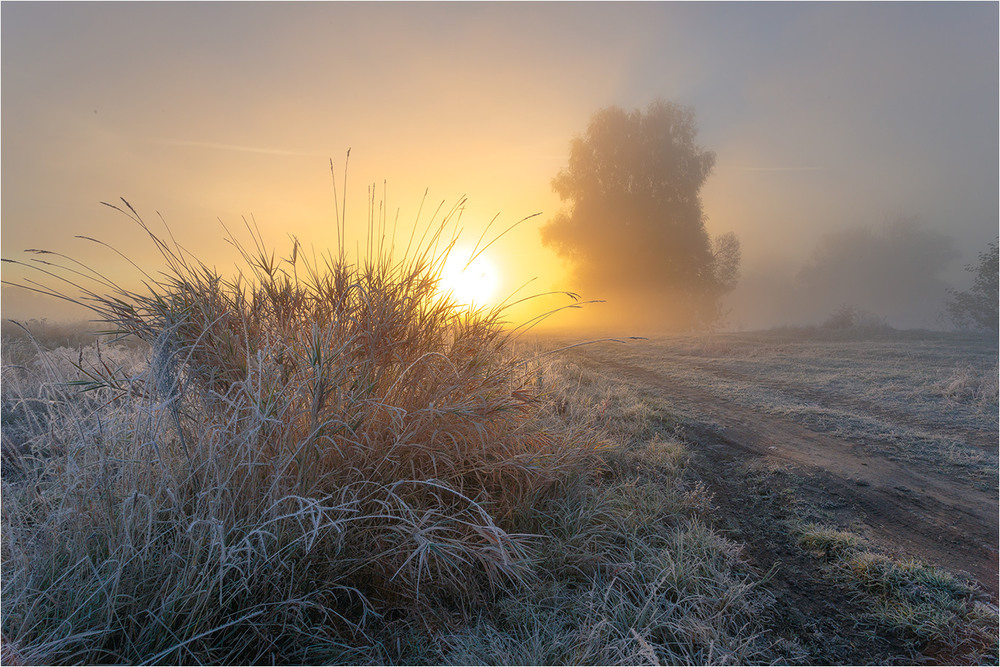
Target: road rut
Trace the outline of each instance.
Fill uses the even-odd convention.
[[[763,413],[730,402],[660,371],[633,362],[616,359],[593,348],[574,349],[573,355],[581,365],[612,375],[666,406],[683,405],[688,412],[699,416],[685,426],[687,438],[706,455],[747,456],[765,460],[768,465],[794,468],[796,474],[805,478],[805,492],[817,499],[832,500],[850,514],[853,521],[862,523],[880,544],[946,569],[968,573],[978,580],[995,604],[998,596],[998,549],[1000,514],[997,496],[935,471],[909,462],[895,461],[865,452],[862,445],[829,434],[817,432],[781,416]]]

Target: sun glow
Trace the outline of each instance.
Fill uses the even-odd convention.
[[[476,307],[488,305],[494,297],[499,283],[499,275],[494,263],[483,253],[471,260],[471,252],[455,248],[449,254],[442,269],[440,287],[441,292],[451,296],[458,305]]]

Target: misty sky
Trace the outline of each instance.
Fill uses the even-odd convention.
[[[954,238],[957,254],[942,278],[961,288],[966,264],[998,234],[998,5],[994,3],[557,4],[139,3],[3,3],[2,25],[2,256],[21,259],[23,248],[39,247],[66,252],[125,280],[129,273],[74,235],[83,234],[113,242],[139,262],[149,261],[151,249],[125,218],[98,204],[123,196],[152,222],[160,211],[178,240],[210,264],[232,265],[218,219],[235,228],[250,213],[279,249],[289,233],[322,247],[335,239],[329,158],[341,169],[351,147],[348,206],[359,239],[365,219],[366,184],[387,182],[388,210],[409,226],[428,188],[428,209],[469,196],[463,222],[471,244],[497,212],[500,226],[541,211],[540,222],[560,209],[549,183],[567,159],[569,142],[602,106],[645,107],[656,97],[694,107],[701,144],[718,155],[702,196],[711,235],[735,231],[742,241],[744,283],[731,297],[735,325],[753,328],[793,320],[802,313],[782,313],[779,292],[830,233],[907,217]],[[537,224],[528,223],[490,249],[503,275],[503,293],[536,276],[535,290],[572,288],[553,253],[540,245]],[[63,316],[58,304],[3,287],[4,317]],[[902,324],[930,325],[931,307]],[[4,280],[19,280],[25,275],[4,264]]]

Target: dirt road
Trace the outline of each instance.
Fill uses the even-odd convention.
[[[998,527],[1000,520],[997,495],[936,469],[909,461],[898,461],[873,454],[858,442],[810,429],[787,418],[742,406],[637,358],[623,359],[597,345],[573,350],[574,360],[584,367],[618,379],[663,406],[683,408],[685,415],[685,437],[705,460],[716,463],[721,476],[734,462],[779,468],[792,472],[801,482],[797,488],[806,501],[828,508],[842,525],[863,526],[863,533],[883,547],[953,571],[968,573],[978,580],[995,604],[998,593]],[[735,512],[748,505],[729,495],[739,493],[739,486],[730,486],[722,479],[711,488],[722,505]]]

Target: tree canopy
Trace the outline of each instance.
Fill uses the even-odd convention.
[[[700,191],[715,165],[715,154],[696,143],[697,128],[693,109],[657,100],[646,109],[627,112],[615,106],[600,110],[592,117],[585,133],[572,140],[568,165],[553,179],[552,186],[566,206],[542,228],[542,241],[572,265],[574,287],[619,305],[619,310],[634,314],[638,308],[651,316],[643,323],[659,327],[686,328],[716,321],[719,315],[718,299],[736,285],[740,255],[738,238],[730,232],[712,242],[705,227]]]
[[[950,289],[951,299],[947,305],[948,312],[954,324],[960,328],[973,328],[997,331],[1000,327],[998,308],[998,288],[1000,281],[1000,257],[998,257],[998,241],[993,241],[987,249],[979,254],[978,263],[967,265],[966,269],[974,275],[973,287],[961,293]]]

